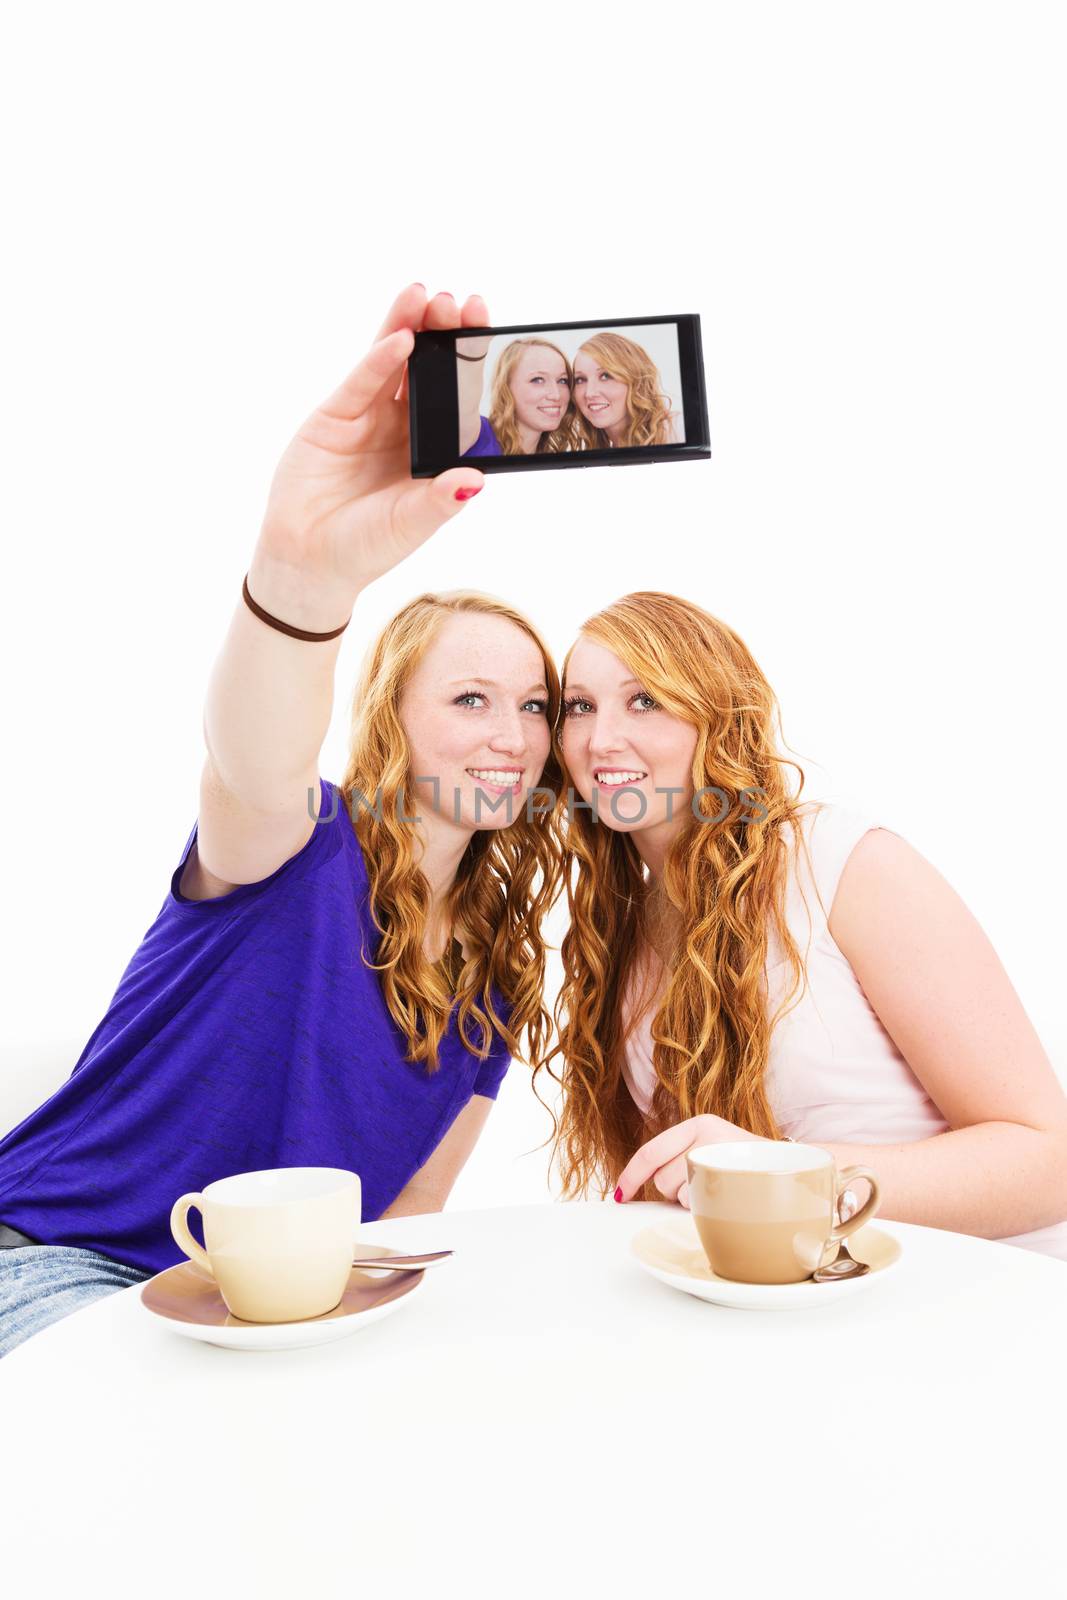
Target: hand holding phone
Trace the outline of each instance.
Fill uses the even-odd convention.
[[[446,332],[485,319],[486,303],[474,295],[460,308],[449,294],[428,299],[423,286],[415,283],[398,294],[369,352],[328,399],[310,414],[285,451],[274,474],[257,549],[266,559],[298,570],[319,596],[335,598],[338,614],[363,587],[399,563],[455,514],[484,481],[476,463],[459,465],[428,482],[414,482],[411,477],[408,420],[407,362],[419,331]]]

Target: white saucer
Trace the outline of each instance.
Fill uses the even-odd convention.
[[[682,1211],[677,1217],[639,1232],[631,1242],[631,1249],[644,1270],[659,1281],[708,1302],[737,1309],[793,1310],[817,1307],[863,1291],[896,1263],[902,1251],[898,1240],[868,1223],[846,1240],[851,1256],[871,1267],[869,1272],[857,1277],[818,1283],[809,1279],[799,1283],[779,1285],[752,1284],[721,1278],[710,1268],[690,1213]]]
[[[409,1300],[424,1283],[425,1271],[352,1270],[343,1296],[337,1307],[317,1317],[286,1323],[254,1323],[234,1317],[227,1308],[212,1276],[199,1265],[187,1260],[151,1278],[141,1287],[140,1300],[150,1314],[163,1320],[170,1331],[189,1338],[230,1348],[248,1350],[278,1350],[314,1346],[339,1340],[392,1313]],[[391,1254],[404,1254],[379,1245],[363,1245],[356,1241],[361,1256],[383,1256],[383,1265]]]

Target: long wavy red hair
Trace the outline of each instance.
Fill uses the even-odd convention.
[[[688,1117],[711,1112],[767,1138],[779,1132],[763,1085],[771,1030],[796,997],[804,978],[802,958],[784,918],[789,850],[806,849],[798,815],[804,771],[779,751],[775,726],[781,720],[775,695],[748,648],[732,629],[699,607],[674,595],[645,591],[627,595],[586,621],[580,634],[612,651],[660,706],[698,728],[691,773],[693,792],[716,786],[730,799],[727,815],[717,820],[725,802],[705,794],[674,838],[662,873],[662,891],[679,916],[684,937],[666,972],[666,987],[651,1025],[656,1086],[647,1120],[639,1114],[622,1076],[622,993],[647,933],[648,882],[634,839],[567,805],[566,789],[560,795],[561,826],[565,831],[564,875],[571,920],[561,948],[565,979],[556,1004],[557,1042],[539,1063],[562,1087],[562,1110],[555,1122],[554,1151],[567,1197],[593,1187],[606,1194],[638,1146],[657,1132]],[[771,927],[791,967],[792,985],[773,1018],[768,1016],[765,969]],[[800,775],[794,793],[787,779],[787,766]],[[561,757],[565,785],[572,790],[574,781]],[[559,1055],[561,1071],[549,1065]]]
[[[618,333],[602,331],[583,343],[578,353],[586,350],[610,375],[627,383],[627,427],[620,444],[627,447],[663,444],[670,441],[670,402],[660,389],[660,375],[652,359],[641,345]],[[595,426],[576,406],[573,419],[574,449],[607,449],[613,443],[605,431]]]
[[[465,927],[474,949],[458,973],[454,991],[447,974],[424,955],[423,942],[430,903],[430,886],[416,863],[419,853],[408,817],[415,804],[409,747],[399,710],[403,689],[445,618],[458,613],[492,614],[514,623],[535,642],[543,658],[550,728],[556,724],[560,702],[559,676],[546,645],[527,618],[503,601],[471,589],[418,595],[389,621],[369,650],[355,691],[348,763],[340,788],[367,865],[372,915],[382,937],[375,962],[389,1011],[409,1042],[409,1059],[436,1071],[439,1045],[448,1025],[453,998],[458,1002],[457,1027],[466,1046],[482,1059],[489,1052],[494,1028],[506,1041],[513,1056],[531,1062],[542,1058],[552,1025],[544,1004],[545,956],[540,924],[560,891],[562,844],[556,812],[528,816],[525,806],[507,827],[474,831],[461,861],[447,903],[448,923]],[[551,749],[539,783],[558,794],[561,768]],[[510,1018],[500,1017],[492,995],[494,986],[510,1010]]]
[[[557,426],[552,430],[541,433],[534,453],[561,453],[575,448],[574,441],[575,412],[573,398],[573,368],[565,353],[551,341],[537,337],[512,340],[503,350],[497,359],[494,371],[488,416],[504,455],[523,453],[515,396],[511,386],[512,375],[524,351],[531,346],[542,346],[552,351],[564,364],[567,377],[568,393],[567,402]]]

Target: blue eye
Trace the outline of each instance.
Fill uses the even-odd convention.
[[[583,697],[577,695],[565,699],[562,703],[563,716],[585,715],[587,711],[577,711],[578,706],[592,709],[590,702]],[[630,697],[629,705],[633,706],[636,701],[641,700],[648,702],[645,706],[637,707],[638,713],[643,715],[660,708],[658,704],[651,695],[644,691],[639,691]]]
[[[548,701],[536,696],[523,703],[522,710],[532,709],[535,715],[543,715],[547,713],[548,707]],[[487,702],[487,698],[481,691],[466,691],[454,699],[453,704],[464,705],[471,701]],[[469,707],[476,710],[482,707]]]

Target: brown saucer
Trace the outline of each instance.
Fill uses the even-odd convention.
[[[348,1335],[391,1312],[424,1283],[425,1271],[407,1271],[379,1274],[353,1269],[341,1300],[336,1307],[315,1317],[283,1323],[257,1323],[238,1318],[229,1311],[213,1278],[199,1265],[187,1260],[157,1275],[143,1285],[139,1298],[148,1311],[165,1321],[174,1333],[237,1349],[283,1349],[325,1343]],[[382,1249],[384,1268],[390,1253]]]
[[[899,1261],[902,1252],[898,1239],[868,1222],[846,1240],[853,1258],[870,1266],[868,1274],[826,1282],[805,1281],[781,1285],[751,1284],[719,1277],[709,1265],[690,1213],[685,1212],[639,1232],[631,1241],[631,1249],[641,1266],[659,1281],[696,1297],[726,1307],[759,1310],[789,1310],[825,1306],[848,1295],[865,1292]]]

